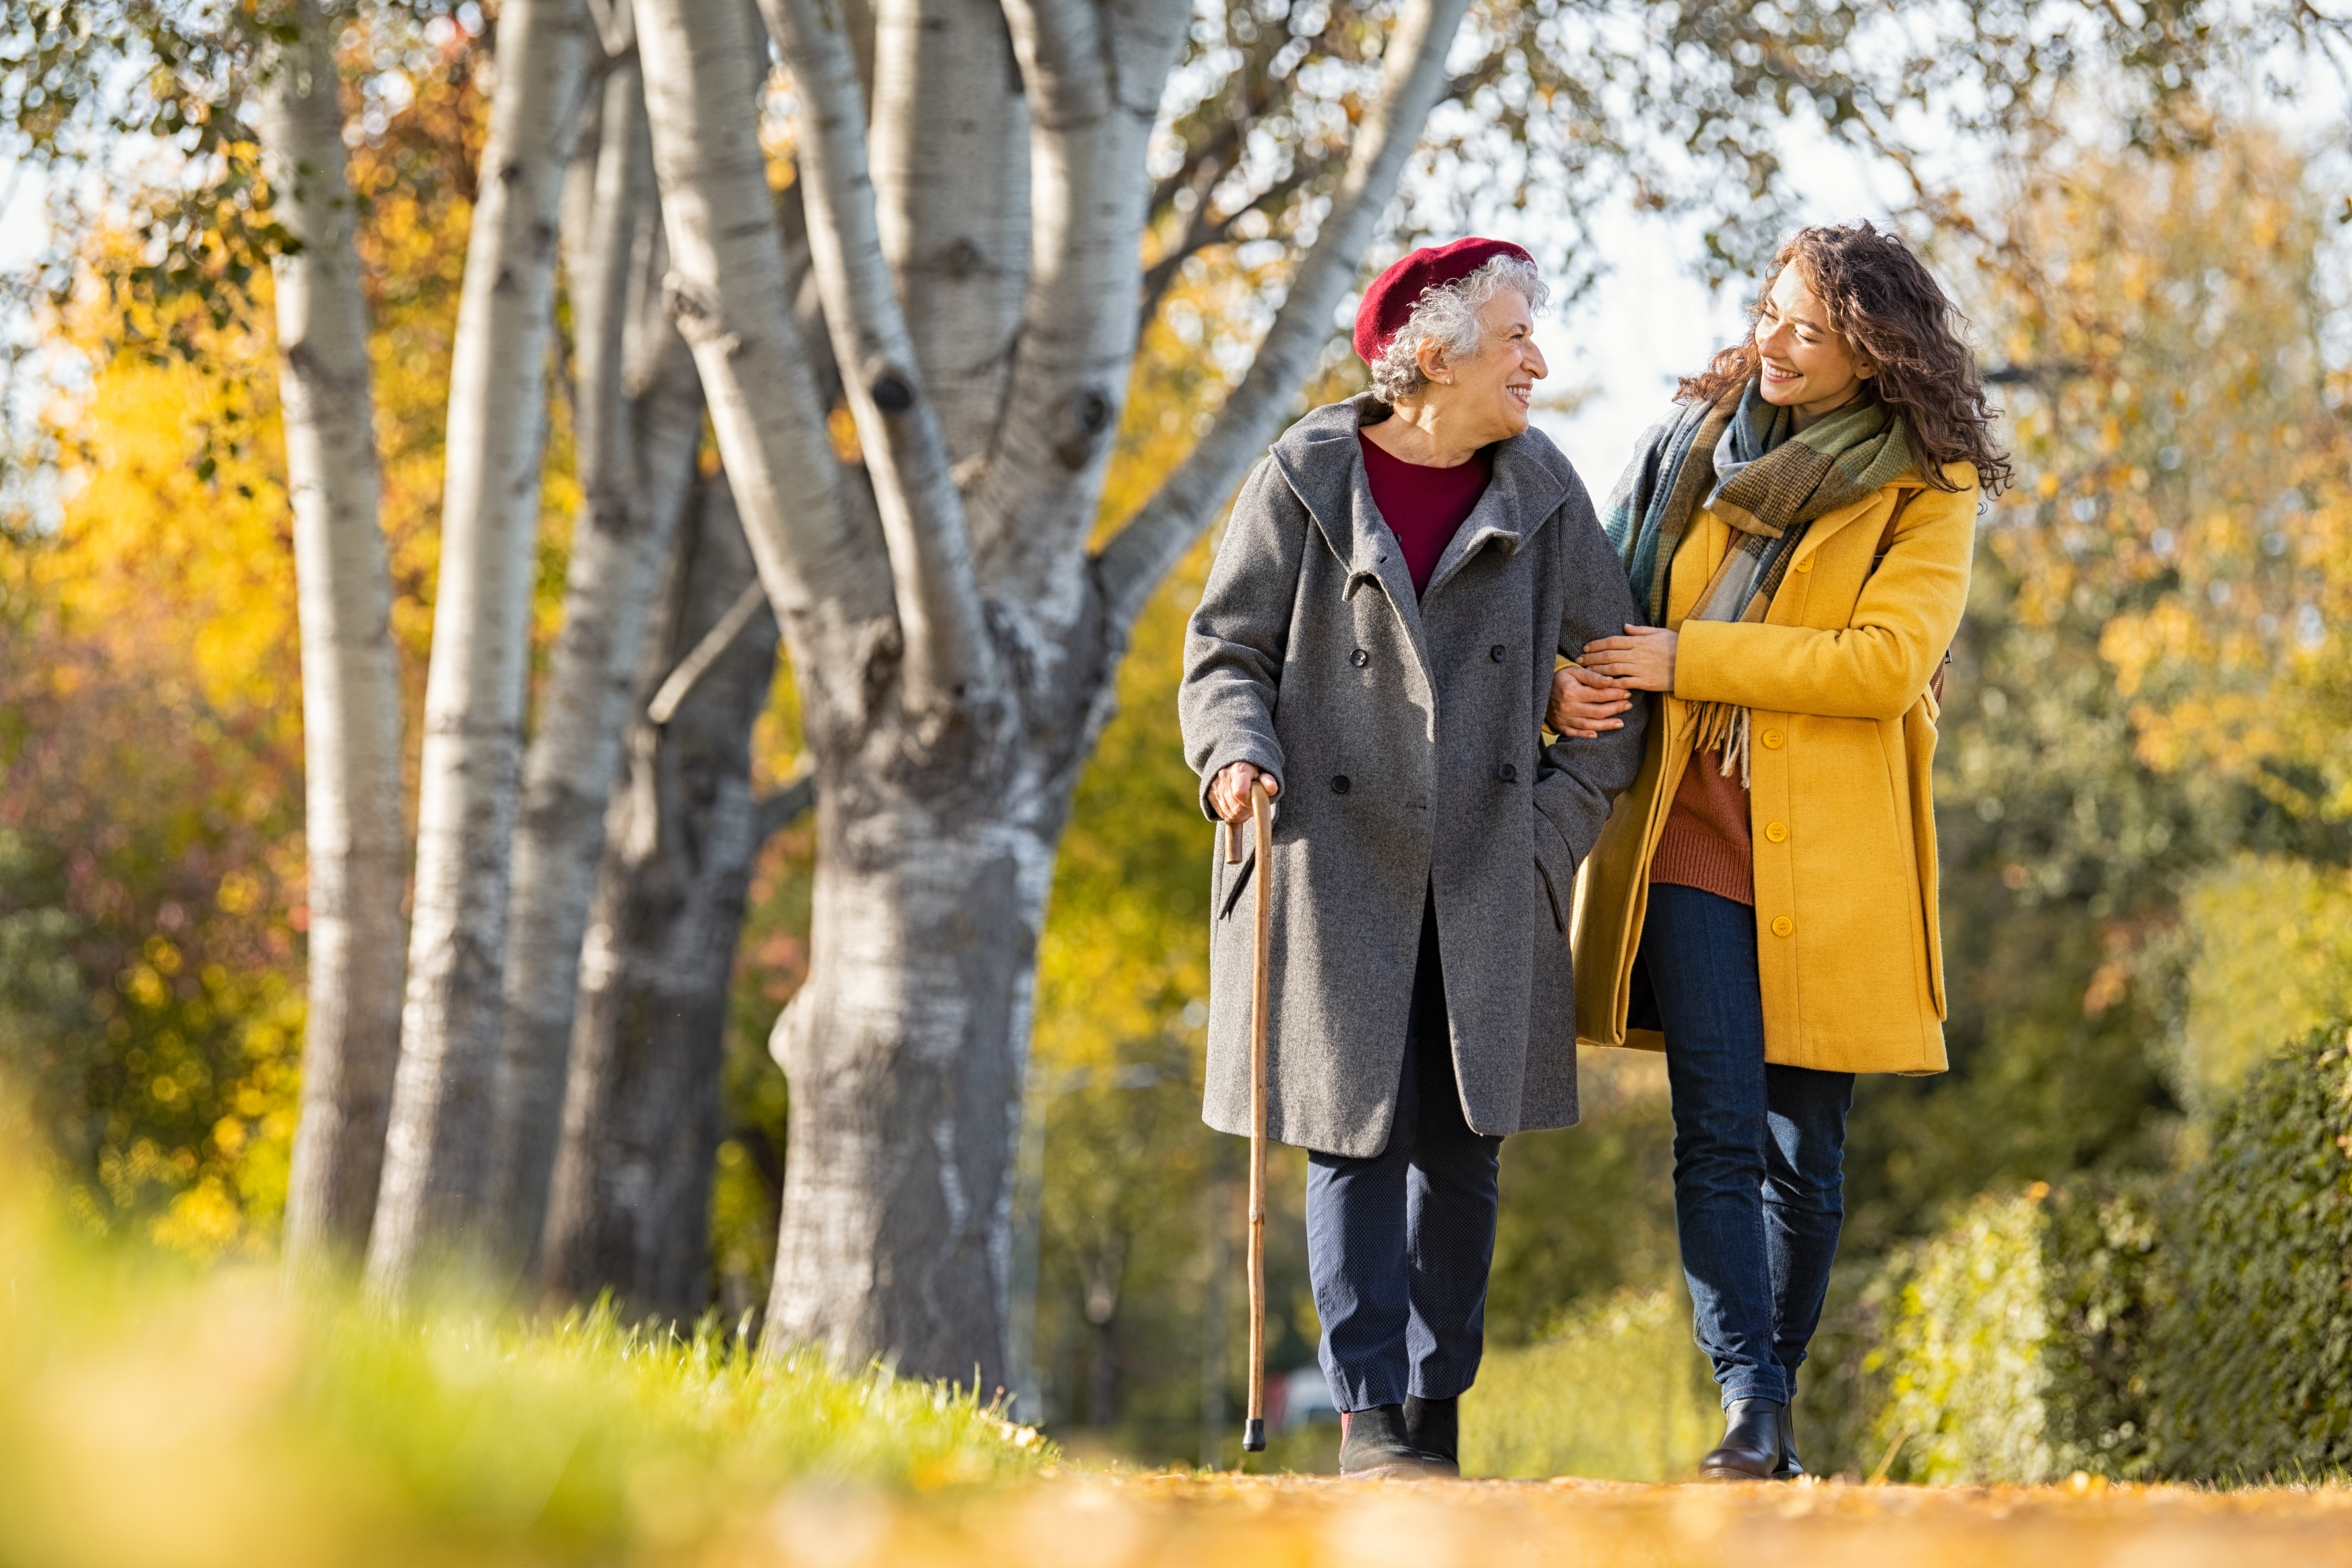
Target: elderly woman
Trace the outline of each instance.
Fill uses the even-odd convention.
[[[1579,668],[1562,670],[1549,716],[1561,733],[1604,734],[1631,691],[1662,694],[1639,784],[1622,799],[1587,871],[1576,932],[1580,1031],[1592,1043],[1664,1048],[1673,1100],[1678,1229],[1700,1344],[1710,1356],[1727,1413],[1726,1438],[1700,1465],[1714,1479],[1760,1479],[1801,1474],[1789,1406],[1822,1304],[1842,1225],[1842,1140],[1857,1072],[1935,1073],[1946,1067],[1931,774],[1938,700],[1930,684],[1963,615],[1980,489],[1997,493],[2010,474],[1956,311],[1923,263],[1895,237],[1865,225],[1804,229],[1780,250],[1753,308],[1753,332],[1680,385],[1676,409],[1647,436],[1612,501],[1610,529],[1642,612],[1620,635],[1595,639]]]
[[[1375,280],[1360,307],[1353,342],[1373,372],[1370,394],[1314,410],[1282,437],[1244,485],[1190,630],[1180,709],[1185,745],[1213,816],[1241,821],[1256,780],[1279,793],[1267,882],[1276,962],[1269,1005],[1269,1136],[1310,1150],[1307,1213],[1309,1267],[1323,1331],[1319,1355],[1343,1417],[1341,1471],[1352,1475],[1454,1474],[1456,1401],[1477,1372],[1496,1212],[1498,1143],[1509,1132],[1573,1124],[1578,1113],[1568,926],[1576,869],[1641,763],[1641,723],[1542,748],[1538,728],[1556,662],[1635,617],[1627,584],[1573,467],[1528,420],[1533,383],[1547,373],[1531,328],[1548,290],[1519,247],[1475,237],[1411,254]],[[1214,875],[1206,1121],[1222,1131],[1247,1131],[1252,859],[1228,869],[1219,858]]]

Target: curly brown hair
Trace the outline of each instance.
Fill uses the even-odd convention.
[[[1829,325],[1875,374],[1864,383],[1865,395],[1877,396],[1903,419],[1924,479],[1937,489],[1955,489],[1941,471],[1947,463],[1969,462],[1987,495],[1999,495],[2014,479],[2010,458],[1992,437],[1992,408],[1971,353],[1958,333],[1965,320],[1920,260],[1899,237],[1865,221],[1856,225],[1811,226],[1799,232],[1778,250],[1749,313],[1753,323],[1782,270],[1793,264],[1826,309]],[[1717,353],[1702,374],[1679,379],[1676,401],[1716,401],[1759,374],[1753,331],[1746,340]]]

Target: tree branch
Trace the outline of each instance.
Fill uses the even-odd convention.
[[[869,143],[878,232],[919,370],[962,489],[971,489],[971,460],[984,463],[1002,414],[1005,383],[1019,330],[1029,258],[1030,195],[1029,113],[1000,0],[881,0],[877,8],[876,57]]]
[[[1045,619],[1066,622],[1081,612],[1085,542],[1092,527],[1101,473],[1114,446],[1134,353],[1148,142],[1166,78],[1180,47],[1185,7],[1151,0],[1004,0],[1032,110],[1033,262],[1017,351],[992,458],[969,512],[983,571],[1008,604],[1037,606]]]
[[[736,600],[664,679],[646,705],[646,719],[656,727],[667,725],[694,688],[724,654],[761,607],[766,595],[757,580],[747,584]]]
[[[1215,426],[1159,490],[1099,552],[1100,579],[1112,625],[1127,626],[1250,464],[1276,434],[1318,350],[1330,335],[1333,313],[1345,295],[1429,113],[1445,85],[1444,60],[1468,0],[1410,0],[1391,37],[1381,100],[1357,133],[1351,156],[1315,245],[1297,267],[1286,299],[1244,378],[1227,399]]]
[[[751,104],[766,54],[740,0],[635,0],[638,43],[672,267],[668,290],[705,385],[719,445],[766,591],[788,633],[806,612],[856,621],[892,614],[893,601],[880,542],[843,501],[841,480],[791,306],[790,278]]]
[[[1292,171],[1233,214],[1213,217],[1205,216],[1205,205],[1196,209],[1184,235],[1144,274],[1139,326],[1147,328],[1185,259],[1217,244],[1234,239],[1234,226],[1251,212],[1264,212],[1270,216],[1286,200],[1321,175],[1333,160],[1322,157],[1301,160]]]
[[[928,400],[878,235],[866,138],[866,110],[850,39],[818,0],[758,0],[761,12],[793,75],[799,100],[800,159],[813,258],[833,342],[878,502],[905,643],[905,676],[909,705],[925,710],[950,705],[968,688],[990,683],[992,661],[963,511],[935,409]]]

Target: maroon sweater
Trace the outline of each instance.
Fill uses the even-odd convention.
[[[1425,591],[1434,568],[1457,530],[1474,509],[1490,479],[1491,465],[1485,452],[1454,468],[1436,468],[1410,463],[1387,453],[1360,429],[1359,439],[1373,499],[1381,515],[1397,537],[1417,595]]]

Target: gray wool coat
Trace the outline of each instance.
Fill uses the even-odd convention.
[[[1362,396],[1314,410],[1282,436],[1244,484],[1189,631],[1179,710],[1187,757],[1206,786],[1229,763],[1252,762],[1281,782],[1273,837],[1268,1127],[1273,1140],[1340,1156],[1369,1157],[1385,1149],[1400,1083],[1425,892],[1433,894],[1454,1066],[1469,1125],[1488,1135],[1572,1124],[1579,1117],[1569,931],[1575,871],[1640,768],[1648,703],[1637,703],[1615,732],[1543,746],[1539,729],[1556,659],[1639,618],[1576,470],[1546,437],[1531,430],[1492,447],[1493,479],[1417,598],[1402,552],[1371,498],[1356,431],[1387,411]],[[1211,994],[1204,1121],[1224,1132],[1247,1133],[1255,845],[1231,868],[1213,850]]]

